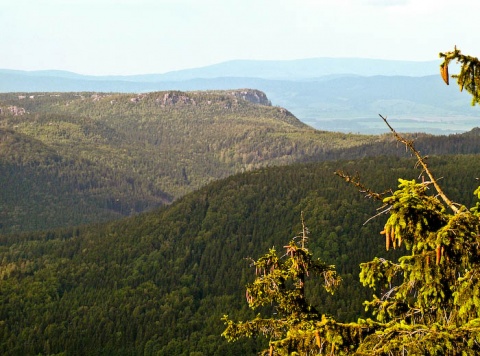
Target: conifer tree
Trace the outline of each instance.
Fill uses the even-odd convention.
[[[321,313],[307,302],[305,292],[305,278],[319,276],[326,291],[332,293],[341,281],[333,266],[326,264],[319,259],[315,260],[308,248],[308,230],[304,223],[302,213],[302,232],[291,240],[284,248],[286,253],[280,257],[274,248],[251,264],[256,270],[256,280],[251,284],[247,285],[246,298],[249,305],[252,309],[268,306],[273,306],[275,311],[271,316],[265,317],[260,314],[253,320],[235,323],[225,315],[223,319],[227,327],[222,335],[230,341],[234,341],[241,337],[252,337],[258,335],[263,335],[270,338],[269,349],[262,351],[266,355],[289,355],[293,353],[302,354],[334,353],[345,349],[349,350],[349,345],[345,344],[341,333],[354,334],[349,338],[354,338],[356,334],[361,334],[363,330],[362,326],[337,323],[332,318]]]
[[[286,247],[285,259],[278,257],[274,249],[253,263],[257,271],[256,281],[247,286],[247,301],[252,308],[273,304],[277,308],[278,316],[262,317],[258,315],[254,320],[236,323],[224,317],[227,327],[223,334],[230,341],[262,334],[270,337],[269,348],[262,353],[270,355],[475,355],[480,354],[480,202],[470,208],[452,201],[444,192],[424,157],[415,147],[414,142],[405,139],[390,126],[386,118],[382,117],[397,141],[405,145],[415,158],[422,171],[420,181],[399,179],[398,189],[394,192],[376,193],[364,186],[358,177],[341,172],[336,173],[368,196],[382,202],[378,216],[388,215],[382,232],[386,249],[402,248],[405,254],[395,262],[380,257],[361,264],[360,282],[374,290],[373,299],[363,303],[371,313],[371,318],[346,324],[340,323],[310,307],[306,300],[303,286],[305,277],[316,272],[323,276],[326,289],[330,291],[340,282],[332,267],[314,260],[306,245],[306,229],[300,234],[301,240],[292,240]],[[461,73],[455,76],[461,89],[465,88],[473,97],[473,104],[480,102],[478,89],[480,70],[478,59],[462,55],[455,47],[455,51],[439,54],[445,59],[441,66],[442,77],[448,83],[448,64],[455,59],[461,64]],[[474,193],[480,198],[480,186]]]

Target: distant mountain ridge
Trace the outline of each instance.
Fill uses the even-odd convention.
[[[257,89],[266,93],[272,104],[284,107],[305,123],[321,130],[373,134],[383,133],[387,130],[378,119],[378,114],[388,115],[398,120],[396,128],[404,132],[424,132],[438,134],[445,134],[465,132],[478,125],[479,109],[471,107],[469,95],[461,92],[453,85],[446,87],[438,74],[440,61],[426,61],[422,62],[351,58],[315,58],[289,61],[267,61],[235,60],[204,67],[166,73],[123,76],[92,76],[63,71],[34,71],[0,70],[0,92],[104,92],[141,93],[168,90],[227,90],[245,88]]]
[[[424,62],[402,61],[355,58],[312,58],[308,59],[277,61],[267,60],[262,61],[254,60],[234,60],[199,68],[174,71],[158,75],[145,75],[121,77],[118,79],[140,81],[160,81],[171,80],[175,81],[199,78],[235,77],[247,77],[282,80],[303,80],[332,75],[359,75],[363,76],[380,75],[391,75],[422,76],[434,74],[432,69],[439,65],[439,61],[428,61]]]
[[[52,70],[25,71],[0,69],[0,74],[19,74],[36,77],[55,77],[86,80],[101,81],[155,82],[164,81],[181,81],[201,78],[236,77],[243,77],[282,80],[290,80],[309,79],[332,75],[350,75],[371,76],[376,75],[399,76],[425,76],[437,73],[440,61],[411,61],[356,58],[315,58],[292,60],[233,60],[207,66],[196,68],[173,71],[161,74],[154,73],[150,74],[101,76],[83,75],[67,71]]]

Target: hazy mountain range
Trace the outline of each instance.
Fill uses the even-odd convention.
[[[449,133],[464,132],[476,126],[479,117],[478,110],[470,106],[470,97],[465,93],[461,93],[454,85],[446,87],[438,74],[439,61],[428,61],[422,62],[348,58],[317,58],[300,60],[274,61],[236,60],[204,67],[177,71],[167,73],[124,76],[92,76],[63,71],[32,71],[0,70],[0,92],[81,92],[85,91],[108,92],[147,92],[163,90],[202,90],[252,88],[264,91],[274,105],[285,107],[304,122],[318,129],[347,132],[370,133],[385,132],[385,127],[378,118],[378,114],[388,115],[400,131],[439,133]]]

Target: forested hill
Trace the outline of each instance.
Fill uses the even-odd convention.
[[[377,213],[377,206],[333,174],[336,169],[359,173],[364,183],[378,191],[396,187],[398,177],[409,179],[417,178],[420,172],[414,169],[415,160],[390,157],[364,159],[266,168],[233,176],[213,183],[178,200],[168,207],[108,224],[46,232],[4,236],[0,238],[0,351],[1,355],[72,354],[97,355],[104,354],[127,355],[252,355],[260,350],[261,339],[228,344],[220,335],[224,328],[220,318],[226,313],[236,320],[251,318],[254,314],[246,308],[244,283],[253,281],[254,273],[249,266],[248,257],[257,258],[274,246],[279,250],[301,230],[300,215],[303,210],[310,233],[309,244],[314,256],[336,265],[344,280],[343,287],[333,296],[322,294],[311,285],[307,285],[308,294],[321,311],[330,313],[341,321],[353,320],[365,310],[361,302],[367,298],[367,293],[358,283],[358,263],[370,260],[374,256],[392,259],[396,251],[385,252],[384,237],[378,233],[383,227],[385,216],[380,216],[364,225],[365,221]],[[451,199],[468,203],[474,199],[473,191],[478,184],[480,157],[476,155],[430,157],[430,167],[438,177],[445,177],[442,184]]]
[[[41,229],[111,220],[166,204],[217,179],[266,166],[290,164],[295,162],[352,159],[383,154],[401,154],[395,147],[390,136],[369,136],[338,133],[314,130],[301,122],[286,109],[272,105],[263,92],[249,89],[224,91],[190,92],[167,91],[144,94],[86,93],[16,93],[0,94],[0,183],[2,190],[0,197],[0,233]],[[479,153],[478,129],[465,134],[446,136],[412,135],[422,152],[433,154]]]
[[[286,108],[301,120],[320,130],[373,134],[386,133],[387,129],[376,121],[376,114],[381,113],[397,116],[397,128],[406,133],[419,131],[440,134],[465,132],[475,126],[478,119],[478,111],[471,107],[469,95],[452,86],[444,85],[438,71],[440,61],[416,62],[392,61],[352,58],[324,58],[295,61],[233,61],[206,67],[161,74],[130,76],[87,76],[61,71],[18,71],[0,70],[0,92],[48,91],[53,92],[75,92],[84,91],[107,92],[146,92],[172,90],[228,90],[234,88],[255,88],[264,91],[273,103]]]
[[[144,94],[68,93],[18,93],[0,94],[0,183],[2,187],[0,218],[0,232],[39,229],[109,220],[138,212],[167,203],[212,181],[238,172],[270,165],[279,165],[307,160],[335,149],[356,146],[377,141],[379,137],[338,134],[317,131],[302,123],[286,109],[272,106],[263,92],[246,89],[231,91],[187,92],[168,91]]]

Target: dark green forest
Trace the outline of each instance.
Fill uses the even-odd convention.
[[[1,269],[0,298],[0,352],[5,355],[69,354],[82,355],[227,355],[254,354],[266,346],[266,341],[260,338],[239,343],[228,343],[220,336],[224,327],[221,318],[226,311],[235,319],[254,317],[246,305],[243,286],[255,278],[246,258],[257,258],[273,246],[280,248],[301,229],[301,211],[310,230],[310,248],[314,255],[335,266],[345,281],[334,296],[321,292],[316,281],[308,281],[307,292],[314,302],[340,321],[353,321],[363,313],[362,301],[368,298],[369,292],[358,283],[359,264],[376,256],[392,259],[400,250],[385,251],[384,239],[378,234],[385,222],[382,216],[363,224],[377,212],[378,206],[333,174],[338,169],[359,174],[365,184],[380,190],[397,187],[397,177],[412,179],[419,175],[412,159],[380,156],[375,158],[312,163],[265,168],[232,176],[212,183],[175,201],[169,206],[114,222],[38,233],[21,233],[2,236],[0,240]],[[431,156],[429,162],[452,198],[466,202],[474,202],[473,192],[478,183],[480,161],[477,155]]]

